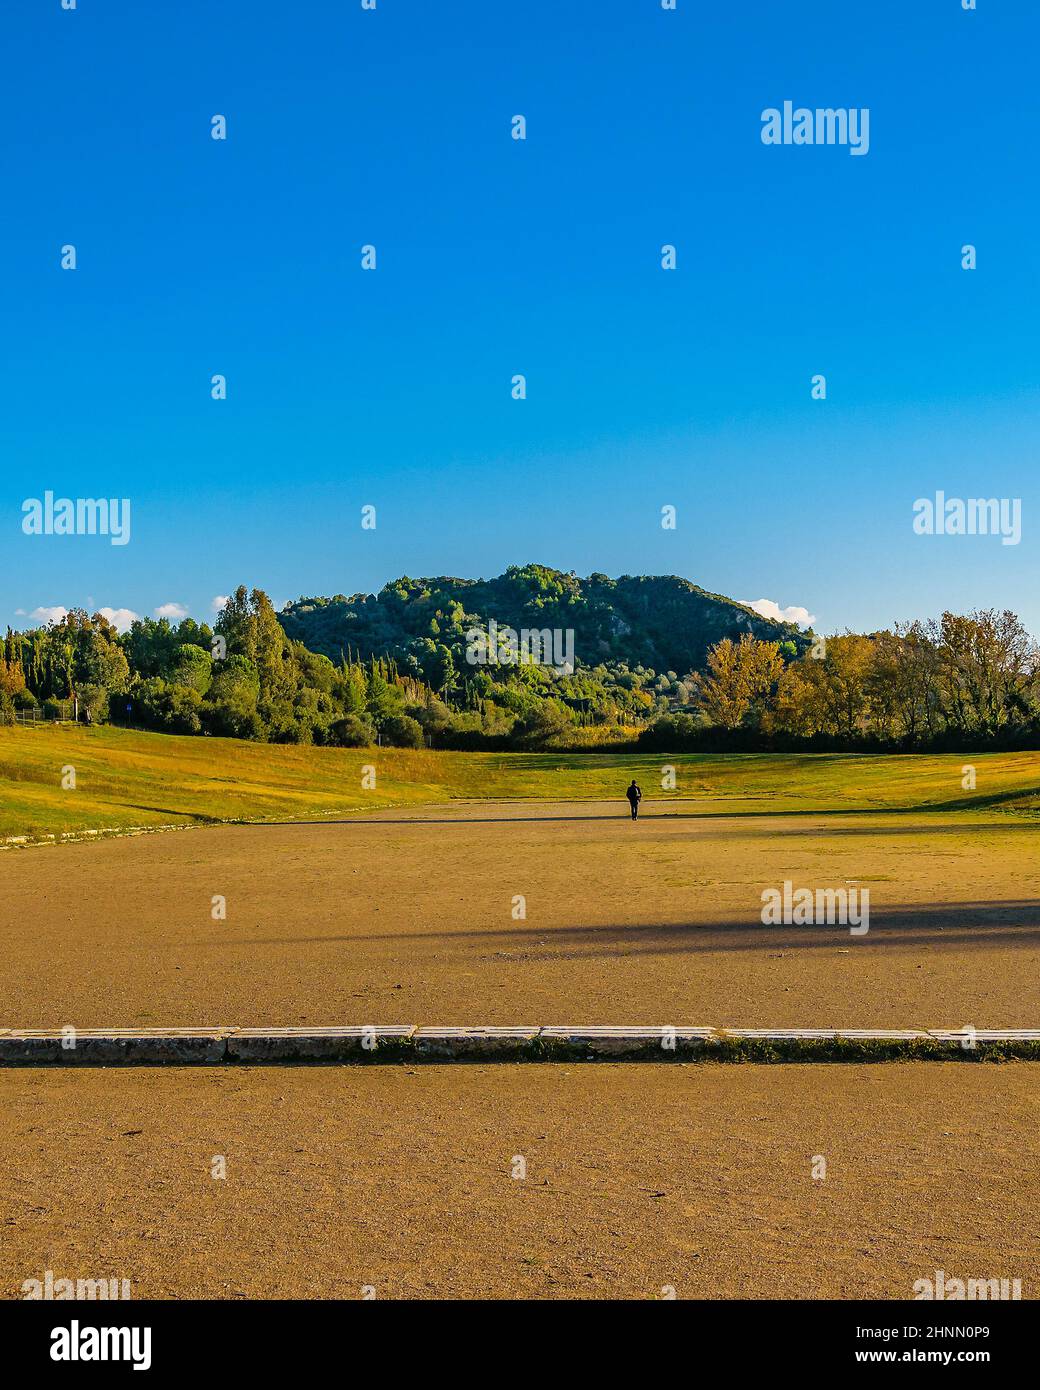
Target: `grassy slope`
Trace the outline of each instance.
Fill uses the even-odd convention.
[[[705,814],[930,809],[946,811],[1040,812],[1040,753],[922,756],[742,755],[715,756],[584,754],[480,754],[426,751],[317,749],[92,728],[50,726],[34,729],[0,728],[0,838],[218,821],[303,818],[469,798],[618,798],[634,775],[649,799],[694,799]],[[670,762],[677,770],[676,791],[660,791],[660,769]],[[961,789],[961,767],[970,760],[977,768],[977,790]],[[361,790],[362,767],[376,766],[377,790]],[[75,767],[76,790],[61,788],[62,767]]]

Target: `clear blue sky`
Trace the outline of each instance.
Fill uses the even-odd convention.
[[[668,13],[654,0],[384,0],[370,13],[356,0],[81,0],[5,0],[1,17],[3,326],[0,623],[58,604],[152,611],[174,602],[205,618],[212,598],[245,581],[278,599],[375,589],[400,573],[480,576],[529,559],[582,573],[678,573],[726,595],[807,607],[821,630],[865,629],[950,608],[1013,606],[1040,633],[1038,193],[1040,7],[1032,0],[912,0],[682,0]],[[949,495],[1022,498],[1023,542],[913,535],[912,501],[939,488]],[[131,498],[132,542],[21,535],[22,500],[50,489],[58,495]],[[763,146],[760,112],[787,99],[811,107],[870,107],[870,151]],[[227,374],[229,400],[210,400],[212,374]],[[78,270],[60,270],[59,247],[76,244]],[[378,271],[360,270],[362,244],[377,245]],[[827,374],[828,400],[810,400],[812,374]],[[961,270],[960,247],[977,244],[979,269]],[[678,247],[678,270],[659,269],[664,242]],[[528,400],[511,400],[510,378],[527,374]],[[214,113],[228,118],[227,142],[209,138]],[[661,505],[678,507],[677,530],[660,529]],[[528,120],[526,143],[509,138],[515,113]],[[379,509],[375,533],[359,527],[366,503]]]

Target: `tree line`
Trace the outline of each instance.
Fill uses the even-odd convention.
[[[129,725],[180,734],[208,734],[265,741],[363,747],[379,742],[403,747],[431,746],[478,749],[547,747],[557,742],[597,743],[631,737],[652,718],[688,696],[687,683],[674,672],[616,662],[562,674],[536,663],[480,669],[455,660],[449,648],[424,638],[403,655],[369,653],[363,657],[347,643],[335,660],[289,636],[266,593],[239,586],[211,627],[192,620],[140,619],[121,635],[103,615],[76,608],[59,620],[21,633],[8,630],[0,655],[0,723],[13,721],[18,710],[39,709],[47,719],[68,718],[75,703],[80,719]]]
[[[74,700],[80,718],[171,732],[322,745],[503,749],[640,747],[665,751],[789,748],[939,748],[1037,745],[1040,740],[1040,664],[1036,645],[1015,613],[988,611],[901,624],[873,634],[770,640],[747,633],[718,641],[708,649],[704,668],[681,674],[614,659],[564,672],[533,663],[493,668],[465,666],[433,641],[401,656],[341,650],[336,660],[291,637],[264,591],[240,586],[211,626],[193,621],[138,620],[121,635],[103,615],[74,610],[58,621],[20,633],[9,629],[0,652],[0,723],[11,723],[19,710],[41,709],[45,718],[68,717]]]
[[[906,622],[869,635],[845,634],[819,639],[797,660],[785,661],[777,643],[744,636],[737,642],[725,639],[710,650],[706,671],[696,677],[689,711],[677,711],[651,723],[640,738],[641,746],[666,748],[723,747],[792,747],[938,749],[995,746],[1036,747],[1040,741],[1040,657],[1037,646],[1014,612],[988,610],[961,615],[945,612],[939,620]]]

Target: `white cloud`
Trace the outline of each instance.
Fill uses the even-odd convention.
[[[188,616],[189,609],[182,604],[175,602],[168,602],[154,609],[154,618],[159,619],[181,620]]]
[[[139,620],[140,615],[127,608],[114,609],[110,607],[101,607],[96,611],[106,619],[121,633],[128,631],[134,621]]]
[[[214,614],[220,613],[229,601],[229,596],[221,596],[219,595],[212,598],[210,606],[211,612]]]
[[[132,623],[141,616],[128,608],[99,607],[95,611],[105,618],[120,632],[128,631]],[[69,610],[63,606],[39,606],[29,616],[34,620],[41,623],[60,622],[67,614]],[[24,610],[18,610],[18,615],[24,616]]]
[[[67,607],[59,606],[42,606],[34,609],[30,616],[40,622],[60,622],[68,613]]]
[[[815,620],[815,615],[811,614],[805,607],[793,605],[782,608],[773,600],[763,598],[753,601],[741,600],[744,606],[751,609],[763,617],[777,621],[796,624],[802,627],[809,627]]]

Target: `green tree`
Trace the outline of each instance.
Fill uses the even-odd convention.
[[[175,684],[193,687],[200,695],[205,695],[209,689],[213,678],[213,662],[210,652],[187,642],[178,648],[171,678]]]

